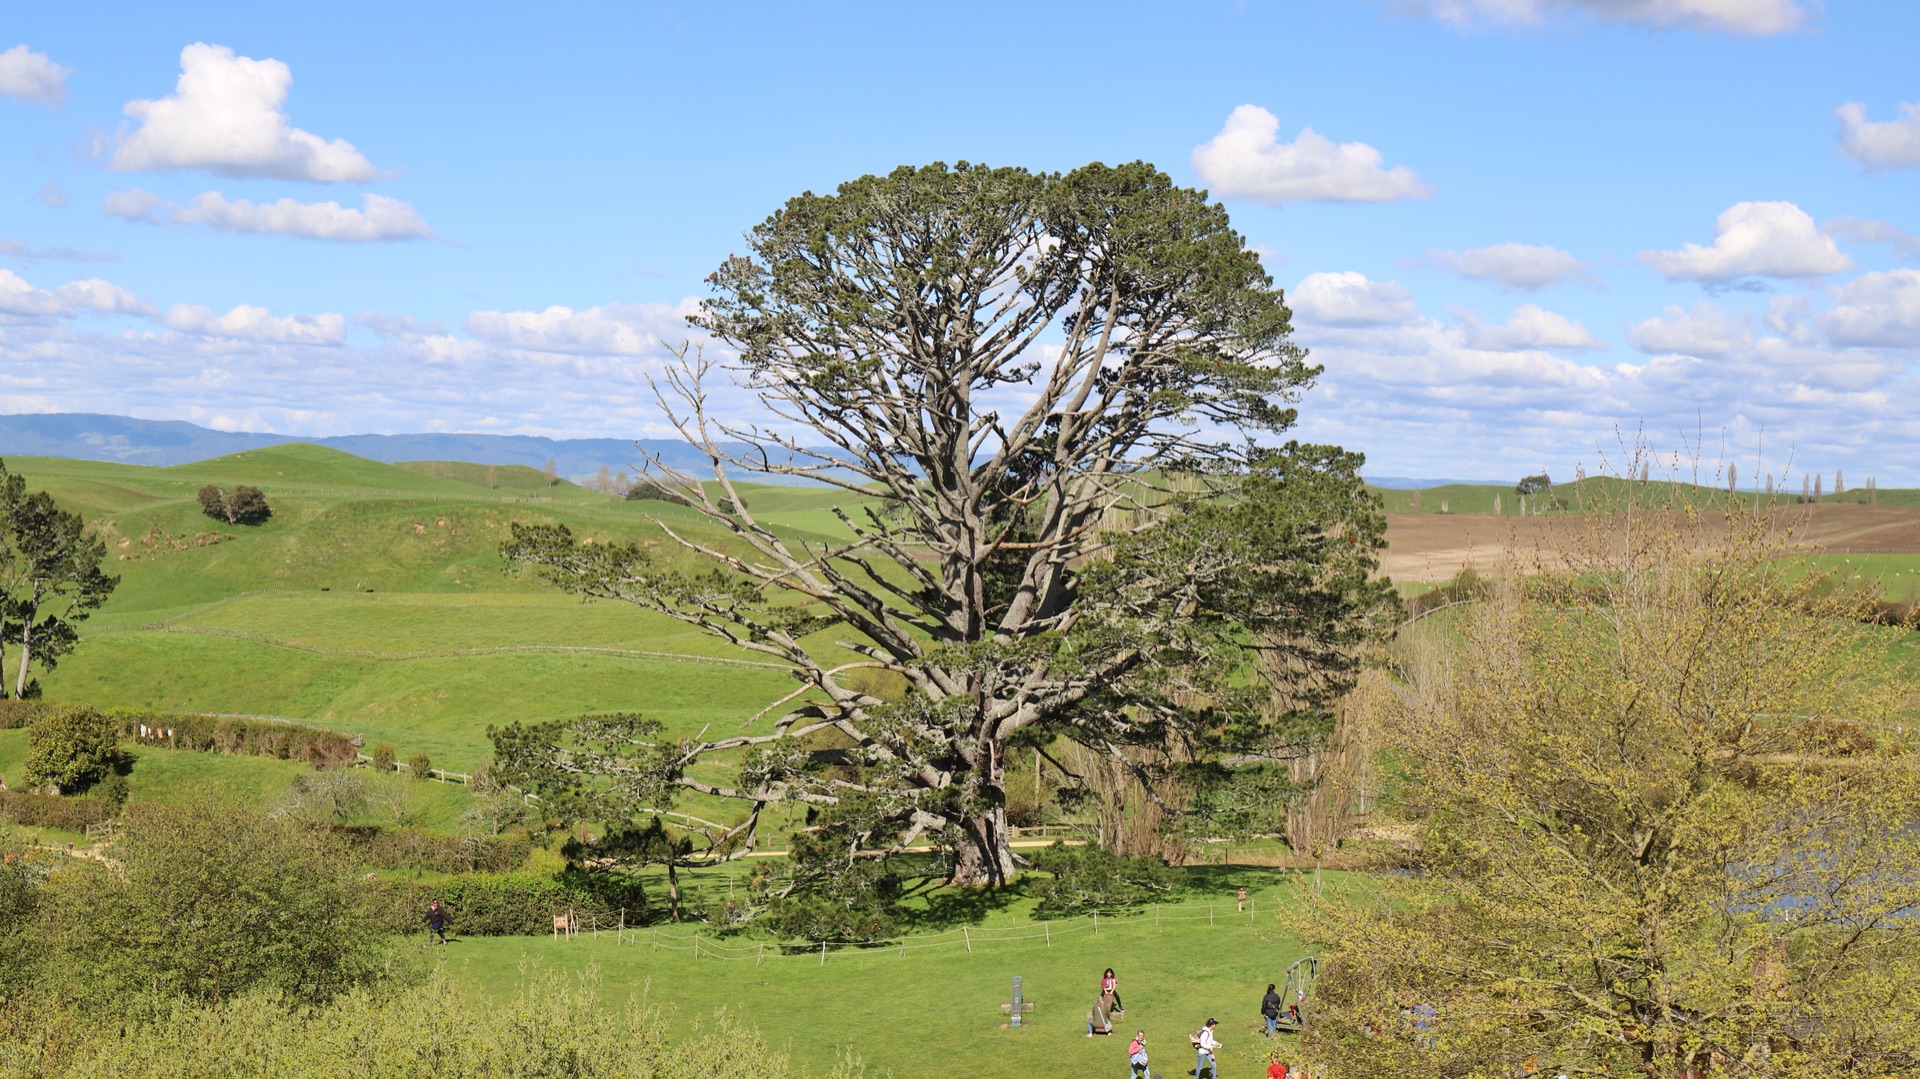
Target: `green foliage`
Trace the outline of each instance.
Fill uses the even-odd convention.
[[[368,908],[366,888],[337,839],[324,830],[266,819],[228,805],[203,802],[185,805],[137,804],[129,808],[115,853],[120,869],[81,864],[53,876],[43,902],[43,918],[51,953],[49,968],[72,996],[88,998],[150,993],[208,1003],[257,989],[272,989],[302,1001],[323,1001],[377,977],[381,930]]]
[[[253,991],[215,1004],[176,1006],[139,1020],[105,1019],[78,1009],[41,1007],[0,1011],[0,1076],[10,1079],[176,1079],[187,1076],[229,1079],[703,1079],[790,1079],[786,1059],[724,1013],[709,1023],[697,1023],[679,1040],[670,1040],[665,1015],[632,999],[623,1007],[609,1006],[597,979],[539,973],[522,976],[517,990],[495,999],[464,992],[440,976],[409,992],[351,992],[319,1007],[296,1007],[287,995]]]
[[[0,791],[0,819],[27,826],[53,828],[76,833],[82,833],[90,826],[102,823],[111,818],[117,810],[111,802],[98,797],[69,797],[18,791]]]
[[[371,766],[374,770],[382,773],[395,771],[396,752],[394,745],[389,742],[380,742],[373,745],[370,752]]]
[[[429,903],[438,898],[449,914],[451,931],[465,936],[497,936],[543,934],[551,931],[552,916],[572,910],[583,924],[594,918],[603,926],[615,926],[623,909],[628,925],[641,923],[647,905],[644,890],[638,882],[576,872],[562,873],[513,872],[457,874],[436,881],[383,883],[378,889],[381,927],[393,933],[417,932]]]
[[[117,813],[124,807],[130,794],[129,783],[125,774],[116,771],[109,774],[92,788],[91,795],[106,804],[112,813]]]
[[[121,760],[118,724],[109,716],[96,710],[80,706],[66,706],[41,712],[29,729],[29,750],[25,764],[24,779],[28,787],[51,786],[61,793],[73,793],[84,789],[105,778]]]
[[[431,778],[432,766],[431,756],[423,752],[410,754],[407,763],[410,777],[417,780],[425,780]]]
[[[227,490],[215,484],[200,487],[196,497],[206,515],[229,524],[259,525],[272,517],[272,510],[259,487],[241,484]]]
[[[477,836],[446,835],[416,827],[338,826],[333,830],[340,836],[353,863],[381,869],[421,869],[444,873],[488,872],[501,873],[517,869],[525,862],[532,849],[532,841],[523,833]]]
[[[0,1004],[30,983],[39,951],[37,918],[40,900],[40,884],[45,871],[31,862],[22,852],[0,848]]]
[[[12,696],[37,696],[37,683],[29,677],[30,663],[37,661],[49,672],[79,643],[77,627],[110,597],[120,580],[102,571],[105,543],[88,529],[80,514],[61,509],[48,492],[27,493],[23,476],[10,474],[0,462],[0,645],[18,645],[19,655]],[[4,678],[0,676],[0,697],[5,695]]]
[[[1033,886],[1039,902],[1035,910],[1037,916],[1055,918],[1126,909],[1162,899],[1173,890],[1175,876],[1163,860],[1151,854],[1125,859],[1095,844],[1071,846],[1058,842],[1033,856],[1035,868],[1051,874],[1050,878]]]
[[[658,501],[683,506],[691,505],[688,499],[660,480],[643,478],[631,486],[624,497],[628,501]]]

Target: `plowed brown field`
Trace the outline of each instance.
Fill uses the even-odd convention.
[[[1534,517],[1530,518],[1427,514],[1388,514],[1388,550],[1383,562],[1383,571],[1398,581],[1444,581],[1469,565],[1486,572],[1499,566],[1510,554],[1524,557],[1540,547],[1553,547],[1556,534],[1582,526],[1581,518]],[[1829,503],[1782,509],[1783,520],[1795,521],[1795,542],[1810,549],[1835,553],[1920,554],[1920,508]]]

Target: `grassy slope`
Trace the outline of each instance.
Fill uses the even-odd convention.
[[[507,574],[496,551],[513,521],[560,521],[584,537],[649,544],[670,562],[682,557],[647,518],[654,515],[702,541],[726,543],[724,532],[688,509],[655,503],[626,503],[572,485],[526,487],[517,471],[502,466],[500,490],[485,487],[485,466],[390,466],[313,446],[291,444],[165,469],[51,459],[15,458],[7,466],[87,515],[103,534],[122,587],[86,626],[84,646],[43,680],[48,696],[107,705],[276,715],[313,721],[433,755],[437,763],[463,770],[485,759],[488,724],[556,717],[588,710],[643,710],[686,732],[710,724],[731,728],[792,687],[779,671],[696,662],[745,654],[665,619],[616,604],[582,605],[533,577]],[[817,541],[841,534],[827,507],[845,495],[793,488],[748,488],[748,504],[777,527]],[[260,527],[231,527],[204,517],[192,497],[202,483],[242,483],[266,489],[275,517]],[[618,652],[671,652],[690,660]]]
[[[1209,927],[1203,910],[1184,910],[1194,920],[1153,925],[1149,915],[1118,924],[1105,918],[1097,937],[1085,929],[1043,940],[948,945],[911,951],[884,950],[791,956],[769,955],[764,961],[695,959],[689,951],[653,950],[645,937],[617,945],[610,934],[557,943],[548,938],[464,939],[444,950],[450,974],[489,992],[505,991],[528,961],[568,971],[598,967],[604,992],[616,999],[636,993],[670,1005],[681,1028],[725,1008],[742,1017],[812,1073],[826,1072],[848,1049],[864,1060],[869,1077],[963,1075],[992,1079],[1050,1075],[1125,1075],[1125,1046],[1134,1029],[1146,1029],[1155,1070],[1170,1076],[1192,1071],[1193,1057],[1185,1036],[1211,1016],[1220,1020],[1222,1074],[1246,1077],[1264,1072],[1265,1050],[1291,1044],[1253,1036],[1260,996],[1303,951],[1268,915],[1231,917],[1234,886],[1250,886],[1257,908],[1272,909],[1292,896],[1293,877],[1274,870],[1203,871],[1207,898],[1219,902],[1216,923]],[[1115,967],[1127,1011],[1111,1037],[1085,1038],[1084,1019],[1106,966]],[[1001,1030],[999,1004],[1007,1000],[1016,973],[1035,1008],[1022,1030]],[[1035,928],[1027,902],[987,915],[985,926]],[[753,943],[727,942],[738,954],[753,955]]]

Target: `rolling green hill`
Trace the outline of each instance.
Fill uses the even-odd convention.
[[[618,604],[584,604],[530,575],[508,574],[497,552],[513,521],[565,523],[583,537],[645,543],[669,561],[684,557],[649,517],[703,542],[728,546],[728,533],[690,509],[657,502],[627,502],[564,482],[550,488],[536,470],[514,467],[475,465],[434,461],[394,467],[311,445],[293,443],[165,469],[36,457],[8,459],[6,466],[84,514],[107,542],[110,570],[123,578],[113,598],[83,628],[84,644],[41,682],[48,697],[105,706],[282,716],[311,722],[430,755],[441,766],[463,771],[487,759],[487,726],[602,710],[643,710],[688,733],[708,724],[735,727],[793,686],[783,672],[669,619]],[[829,507],[850,502],[843,491],[747,485],[742,491],[755,514],[782,531],[817,542],[845,536]],[[206,483],[259,485],[274,508],[272,519],[258,526],[231,526],[205,517],[193,496]]]

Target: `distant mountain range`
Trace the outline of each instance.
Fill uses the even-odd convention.
[[[0,414],[0,456],[49,456],[157,466],[184,464],[271,445],[299,442],[317,444],[385,463],[408,461],[456,461],[541,468],[551,459],[560,475],[578,480],[594,476],[601,467],[631,472],[644,460],[633,439],[555,439],[533,436],[444,433],[304,437],[214,430],[183,421],[159,421],[90,413]],[[674,439],[642,439],[638,444],[677,468],[703,473],[707,459],[682,442]],[[1367,481],[1378,488],[1419,489],[1453,484],[1506,486],[1508,481],[1369,476]]]
[[[89,413],[0,415],[0,456],[49,456],[156,466],[183,464],[272,445],[299,442],[317,444],[388,464],[404,461],[456,461],[541,468],[551,459],[562,476],[578,479],[592,477],[602,467],[631,473],[645,461],[633,439],[553,439],[544,437],[436,433],[318,437],[307,438],[272,434],[218,431],[183,421],[159,421]],[[704,472],[707,458],[677,439],[644,439],[639,444],[677,468]]]
[[[1511,486],[1511,481],[1498,479],[1417,478],[1382,476],[1365,476],[1366,482],[1372,486],[1385,489],[1421,489],[1453,485],[1480,486]]]

